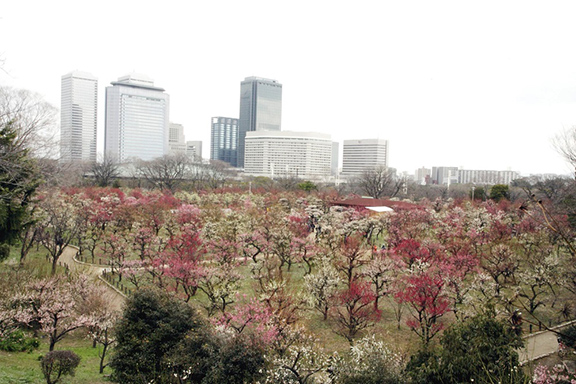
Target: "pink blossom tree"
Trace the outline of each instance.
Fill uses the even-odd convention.
[[[47,335],[49,340],[49,350],[53,351],[56,344],[71,332],[88,325],[89,321],[87,316],[81,313],[79,302],[80,298],[87,295],[89,283],[84,275],[74,279],[69,279],[59,276],[49,278],[30,283],[28,291],[18,298],[21,308],[17,318],[20,323],[28,326],[37,327],[39,331]]]

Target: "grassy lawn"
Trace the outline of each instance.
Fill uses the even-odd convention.
[[[24,352],[16,353],[0,352],[0,384],[21,384],[28,383],[32,384],[45,383],[45,380],[41,371],[39,359],[48,352],[48,343],[42,342],[39,349],[30,353]],[[106,368],[103,375],[99,374],[99,363],[98,348],[92,348],[90,340],[78,336],[66,338],[56,345],[56,349],[61,350],[71,350],[81,357],[81,361],[79,367],[77,368],[75,377],[69,377],[64,381],[71,384],[88,383],[96,384],[103,383],[109,383],[106,377],[110,373],[110,369]]]

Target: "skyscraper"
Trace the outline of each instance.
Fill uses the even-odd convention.
[[[229,163],[232,167],[237,167],[238,124],[238,119],[223,117],[212,117],[210,153],[210,159],[223,161]]]
[[[282,85],[275,80],[266,79],[258,77],[247,77],[241,84],[240,112],[239,117],[239,130],[237,154],[237,166],[242,168],[244,167],[245,145],[246,132],[253,131],[281,131]]]
[[[143,160],[149,160],[160,157],[168,152],[169,108],[169,95],[165,93],[163,88],[156,87],[151,79],[143,75],[131,74],[120,78],[106,89],[105,156],[113,156],[117,161],[122,162],[132,158],[139,158]]]
[[[361,140],[344,140],[343,147],[343,155],[342,176],[359,176],[363,171],[380,166],[388,167],[388,141],[377,139],[365,139]]]
[[[97,94],[98,82],[97,78],[90,74],[84,72],[74,71],[61,77],[61,129],[60,152],[61,160],[66,162],[79,161],[96,161],[97,117]]]

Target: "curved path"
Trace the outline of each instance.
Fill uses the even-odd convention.
[[[97,266],[95,265],[81,262],[76,259],[76,255],[79,250],[73,246],[67,246],[59,260],[62,265],[66,265],[70,271],[87,274],[95,279],[98,279],[100,284],[105,284],[109,289],[110,295],[108,295],[109,300],[112,309],[122,311],[126,300],[126,296],[114,287],[106,282],[102,277],[102,273],[106,268]]]

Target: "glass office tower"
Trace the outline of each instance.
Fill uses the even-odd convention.
[[[61,161],[67,162],[78,161],[96,161],[97,149],[97,94],[98,82],[97,78],[88,73],[75,71],[61,77],[61,136],[60,145]]]
[[[235,168],[237,165],[237,155],[238,133],[238,119],[225,117],[212,117],[210,158],[213,160],[218,160],[226,162]]]
[[[111,156],[121,163],[130,159],[137,158],[144,160],[150,160],[161,157],[169,151],[168,141],[169,123],[169,95],[165,93],[163,88],[155,87],[152,80],[142,75],[131,74],[120,78],[116,82],[112,82],[112,87],[106,87],[105,156]]]
[[[246,132],[253,131],[281,131],[282,85],[275,80],[266,79],[258,77],[247,77],[241,84],[240,112],[238,125],[239,129],[237,152],[237,167],[244,168],[245,142]]]

